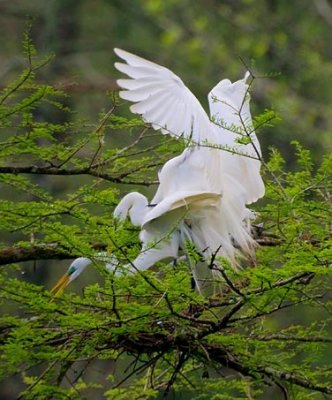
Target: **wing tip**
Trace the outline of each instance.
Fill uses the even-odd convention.
[[[114,66],[118,71],[126,74],[125,70],[124,70],[128,64],[127,64],[120,62],[116,62],[115,61]]]
[[[116,82],[117,86],[120,88],[127,90],[127,88],[126,88],[124,83],[122,82],[127,80],[123,79],[117,79]]]
[[[245,73],[243,80],[246,85],[247,83],[247,81],[249,78],[250,77],[253,75],[251,73],[248,69]]]
[[[124,59],[125,56],[127,52],[119,48],[114,48],[113,50],[116,55],[121,58]]]

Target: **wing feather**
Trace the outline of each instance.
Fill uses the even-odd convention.
[[[143,100],[153,95],[157,95],[161,90],[159,85],[157,84],[150,84],[143,87],[132,90],[120,91],[120,97],[126,100],[128,100],[134,102]]]
[[[155,102],[154,106],[149,109],[145,114],[144,118],[148,121],[152,121],[154,119],[158,121],[159,121],[159,125],[156,124],[157,128],[154,129],[160,129],[164,121],[164,123],[169,118],[168,115],[169,110],[171,107],[173,100],[167,96],[167,93],[164,93],[158,97]]]
[[[138,80],[130,79],[118,79],[117,82],[120,87],[124,89],[131,90],[140,89],[146,85],[149,84],[158,84],[159,86],[160,82],[158,80],[154,80],[151,78],[142,78]]]
[[[145,78],[143,77],[152,76],[152,77],[158,75],[158,71],[150,67],[133,67],[133,66],[122,63],[114,63],[115,66],[119,71],[124,73],[130,77],[134,79]]]
[[[135,103],[130,109],[134,113],[141,114],[145,121],[151,123],[153,128],[157,130],[161,129],[162,133],[178,137],[182,135],[186,138],[191,138],[198,143],[205,141],[215,143],[216,138],[215,133],[215,128],[204,110],[197,99],[185,85],[181,79],[167,68],[163,67],[120,49],[114,49],[115,53],[127,63],[115,63],[115,67],[121,72],[133,79],[120,79],[117,81],[118,85],[126,90],[120,92],[120,97]]]
[[[151,95],[141,100],[130,107],[130,109],[133,113],[142,114],[145,120],[145,114],[149,111],[154,108],[156,108],[157,103],[162,104],[167,98],[167,94],[161,91],[158,91],[155,96]],[[121,97],[121,93],[120,91],[120,95]]]

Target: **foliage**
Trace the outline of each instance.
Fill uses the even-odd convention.
[[[191,289],[188,267],[184,260],[174,267],[161,263],[152,271],[131,275],[126,273],[126,266],[139,251],[138,234],[129,223],[119,227],[112,218],[112,210],[117,201],[119,184],[148,186],[155,182],[155,169],[181,150],[183,143],[160,136],[139,120],[126,118],[116,113],[120,106],[115,98],[108,111],[103,112],[94,124],[74,118],[61,124],[40,119],[40,108],[56,108],[65,114],[72,112],[61,105],[64,94],[56,87],[39,83],[37,73],[46,62],[37,58],[30,42],[26,41],[28,65],[21,75],[0,94],[0,129],[3,134],[0,150],[0,177],[3,193],[0,203],[0,227],[3,239],[0,250],[1,269],[0,290],[3,310],[0,328],[1,354],[0,379],[19,374],[24,387],[17,398],[32,399],[83,399],[97,393],[107,399],[149,399],[165,397],[200,399],[243,399],[264,398],[272,386],[279,398],[304,399],[320,399],[332,393],[330,360],[332,355],[329,331],[331,327],[331,189],[332,157],[328,154],[318,166],[313,163],[309,152],[297,142],[293,143],[297,156],[297,169],[291,173],[284,169],[285,163],[277,150],[272,150],[269,162],[263,161],[267,195],[258,209],[263,225],[257,225],[257,263],[235,272],[224,262],[222,290],[216,297],[206,299]],[[68,292],[56,301],[50,301],[51,295],[45,288],[11,276],[17,262],[29,259],[76,257],[82,255],[91,257],[102,278],[102,283],[87,286],[81,296]],[[96,248],[102,248],[116,256],[119,261],[117,274],[107,273],[96,256]],[[83,184],[74,182],[70,190],[61,194],[48,183],[55,175],[65,178],[85,176]],[[109,366],[101,384],[88,377],[88,370],[98,363]],[[258,126],[270,122],[272,113],[268,111],[254,119]],[[116,146],[115,135],[129,135],[130,141],[123,147]]]

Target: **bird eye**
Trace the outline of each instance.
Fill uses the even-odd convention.
[[[69,274],[67,275],[71,275],[76,271],[76,267],[72,266],[70,266],[67,272]]]

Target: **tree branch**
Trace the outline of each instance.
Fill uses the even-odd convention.
[[[0,265],[5,265],[20,262],[40,260],[51,259],[59,259],[57,260],[75,258],[82,256],[82,254],[77,253],[75,250],[71,251],[64,248],[57,243],[46,243],[44,244],[35,244],[28,247],[18,246],[7,247],[0,249]],[[106,250],[106,245],[99,243],[95,243],[90,246],[96,250]]]
[[[49,175],[66,176],[85,175],[89,175],[95,177],[101,178],[105,180],[115,183],[132,184],[148,186],[158,183],[155,181],[133,181],[125,180],[124,178],[133,173],[139,171],[139,166],[133,171],[128,171],[124,172],[119,176],[113,175],[106,173],[101,172],[99,169],[91,167],[73,168],[60,168],[53,166],[42,167],[34,166],[5,166],[0,168],[0,174],[26,174]],[[159,165],[159,163],[150,165],[152,166]]]
[[[332,343],[332,338],[330,337],[317,336],[307,337],[293,335],[277,334],[271,334],[269,335],[263,335],[251,336],[251,339],[262,341],[289,341],[289,342],[293,341],[297,342],[314,343],[322,342],[323,343]]]
[[[290,372],[277,370],[271,367],[258,367],[257,371],[269,377],[274,380],[277,379],[286,382],[291,383],[304,388],[317,391],[323,393],[332,394],[332,386],[328,385],[316,384],[307,379],[298,376]]]

